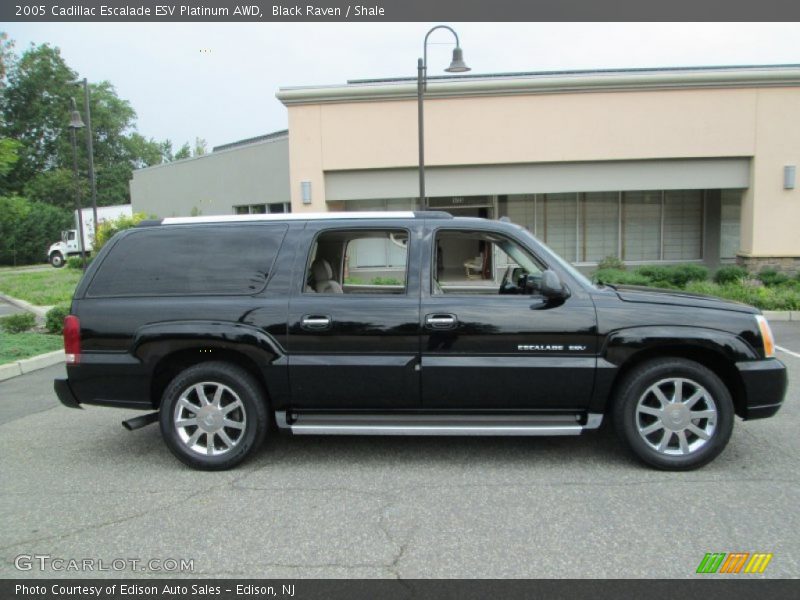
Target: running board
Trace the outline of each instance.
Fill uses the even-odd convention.
[[[585,430],[596,429],[601,425],[603,414],[591,413],[580,415],[411,415],[294,413],[289,420],[285,411],[275,411],[278,428],[290,430],[294,435],[369,435],[456,436],[555,436],[578,435]]]

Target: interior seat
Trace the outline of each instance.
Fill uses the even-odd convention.
[[[337,281],[333,279],[333,272],[330,264],[327,260],[319,258],[314,261],[311,268],[314,281],[314,290],[318,293],[332,293],[341,294],[343,291],[341,284]]]

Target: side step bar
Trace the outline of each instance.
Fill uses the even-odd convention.
[[[276,421],[279,428],[289,430],[296,435],[375,435],[452,436],[553,436],[578,435],[585,430],[597,429],[602,422],[603,415],[598,413],[579,415],[408,415],[298,413],[289,418],[286,411],[275,411]]]

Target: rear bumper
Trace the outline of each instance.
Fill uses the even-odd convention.
[[[736,364],[744,386],[745,398],[745,404],[740,415],[743,419],[747,420],[770,417],[776,414],[782,405],[787,387],[787,376],[786,369],[782,362],[777,359],[768,359],[766,360],[740,362]]]
[[[60,401],[64,405],[71,408],[81,408],[80,404],[69,385],[68,379],[54,379],[54,390]]]

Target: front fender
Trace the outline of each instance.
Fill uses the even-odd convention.
[[[656,350],[679,356],[688,350],[708,353],[733,365],[738,362],[758,360],[760,356],[744,339],[732,333],[709,328],[671,325],[634,327],[614,331],[608,334],[601,348],[597,363],[594,391],[590,404],[591,410],[603,412],[607,404],[619,371],[623,365],[640,353]]]
[[[688,347],[713,352],[731,362],[760,359],[756,351],[742,338],[729,332],[709,328],[671,325],[669,326],[648,326],[628,328],[609,333],[601,349],[600,356],[614,366],[620,366],[636,353],[653,348]]]

